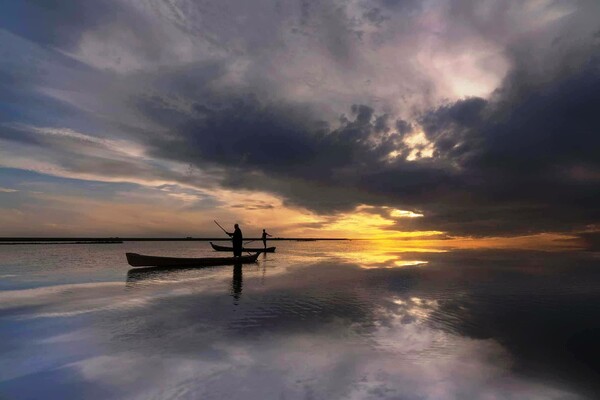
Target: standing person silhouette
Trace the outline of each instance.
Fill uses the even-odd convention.
[[[268,234],[264,228],[262,234],[262,239],[265,250],[266,248],[267,236],[272,237],[272,235]]]
[[[232,239],[233,249],[233,253],[234,257],[240,257],[242,252],[243,242],[243,236],[238,224],[234,224],[234,232],[232,233],[226,232]]]

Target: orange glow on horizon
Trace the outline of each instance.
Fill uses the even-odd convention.
[[[45,207],[30,207],[26,204],[20,209],[10,209],[0,210],[0,225],[13,227],[13,231],[6,231],[6,236],[93,236],[216,237],[222,234],[214,225],[213,218],[225,225],[241,224],[245,237],[257,236],[264,227],[276,237],[321,238],[344,238],[371,241],[365,251],[370,252],[372,248],[379,255],[389,252],[436,252],[457,249],[519,249],[553,251],[583,249],[584,243],[575,236],[561,233],[545,233],[507,237],[486,237],[480,238],[451,236],[440,230],[424,231],[402,230],[403,223],[423,216],[417,212],[386,207],[359,206],[352,212],[333,215],[320,215],[307,210],[285,205],[281,199],[267,193],[253,193],[250,198],[246,192],[218,191],[212,192],[222,203],[209,209],[189,207],[200,197],[184,192],[157,190],[151,195],[126,192],[110,199],[92,199],[70,194],[57,194],[30,192],[29,197],[43,201]],[[35,225],[37,232],[26,231]]]

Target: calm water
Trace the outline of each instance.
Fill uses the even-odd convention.
[[[127,251],[158,255],[189,256],[215,255],[206,243],[169,242],[106,245],[0,246],[0,399],[498,399],[594,399],[600,392],[600,259],[592,253],[560,253],[469,251],[443,253],[407,252],[366,242],[277,242],[278,253],[261,255],[259,263],[238,269],[230,266],[148,273],[130,272],[123,255]]]

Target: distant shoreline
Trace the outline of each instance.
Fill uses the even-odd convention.
[[[0,242],[0,246],[5,245],[57,245],[80,244],[122,244],[122,241],[101,242],[95,241],[81,241],[77,242],[59,241],[55,241],[53,242]]]
[[[195,238],[191,237],[181,238],[150,238],[128,237],[106,237],[104,238],[98,237],[91,238],[77,237],[6,237],[0,239],[0,245],[35,244],[117,244],[125,242],[141,242],[148,241],[152,242],[165,241],[230,241],[230,239],[221,237],[215,238]],[[353,240],[347,238],[269,238],[268,241],[340,241]],[[263,238],[245,238],[244,241],[261,241]]]

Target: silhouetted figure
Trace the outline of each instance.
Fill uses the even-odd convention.
[[[235,224],[234,227],[235,228],[233,233],[226,232],[231,238],[232,236],[233,253],[234,257],[240,257],[242,252],[243,244],[243,236],[238,224]]]
[[[237,305],[239,300],[241,296],[242,288],[243,283],[242,282],[243,277],[242,276],[242,264],[236,264],[233,269],[232,290],[232,295],[234,299],[234,304]]]
[[[264,228],[262,234],[262,239],[265,250],[267,247],[266,243],[267,241],[267,236],[272,237],[272,235],[268,234]]]

